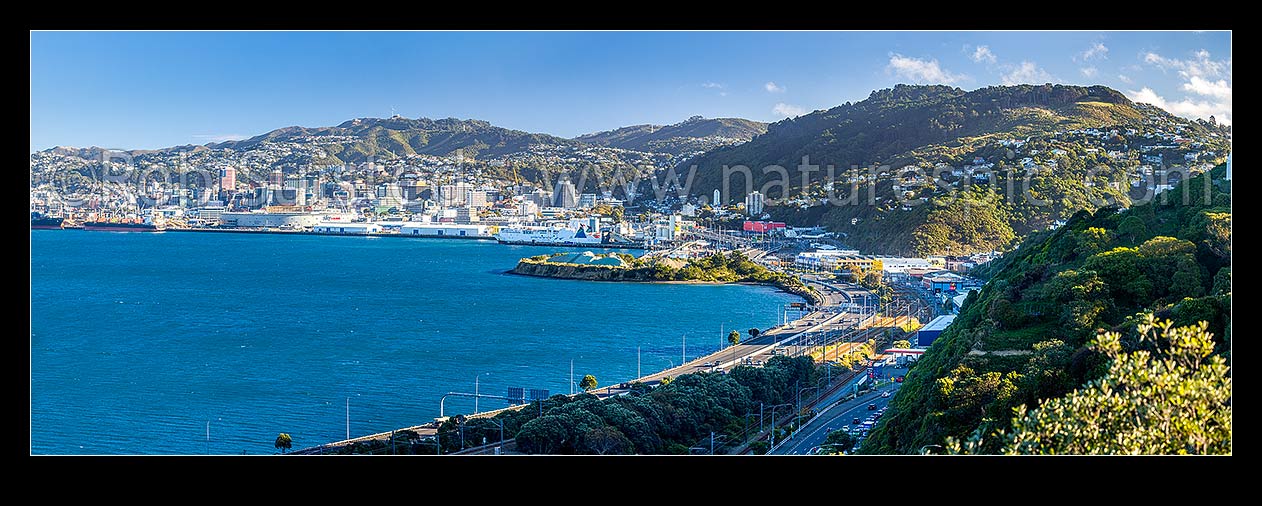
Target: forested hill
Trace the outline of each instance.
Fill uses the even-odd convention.
[[[765,133],[744,144],[716,149],[686,162],[681,172],[697,166],[691,194],[704,196],[723,187],[723,167],[749,166],[755,179],[748,189],[742,177],[731,177],[727,191],[730,202],[739,202],[750,189],[762,190],[768,197],[786,200],[767,208],[772,217],[803,225],[820,224],[850,237],[852,246],[875,253],[944,254],[949,244],[955,253],[999,248],[1016,237],[1041,229],[1082,209],[1095,209],[1094,201],[1109,198],[1127,206],[1127,189],[1108,186],[1146,163],[1142,155],[1163,156],[1165,165],[1219,162],[1229,148],[1230,127],[1175,117],[1155,107],[1134,103],[1117,91],[1103,86],[1040,85],[996,86],[967,91],[949,86],[899,86],[874,92],[866,99],[770,124]],[[948,189],[961,189],[972,182],[975,169],[1003,174],[1010,169],[1018,190],[1024,177],[1031,176],[1031,191],[1050,205],[1034,207],[1021,200],[999,203],[985,191],[968,197],[982,220],[955,220],[934,201]],[[836,166],[835,196],[843,200],[853,193],[843,172],[851,167],[890,166],[875,178],[875,199],[869,206],[867,180],[862,180],[860,203],[853,205],[823,205],[828,164]],[[798,166],[805,157],[822,168],[812,174],[804,197]],[[924,168],[925,177],[899,179],[898,169],[911,165]],[[790,183],[787,195],[779,181],[786,178],[771,166],[783,167]],[[1003,176],[977,187],[1007,187]],[[971,239],[948,244],[948,237]]]
[[[767,131],[767,124],[738,118],[719,118],[707,119],[700,116],[695,116],[683,122],[665,126],[648,124],[623,127],[613,130],[582,135],[573,140],[588,144],[639,151],[652,152],[664,152],[677,155],[693,152],[705,151],[720,146],[745,142]]]
[[[574,141],[545,134],[530,133],[495,126],[483,120],[438,119],[393,117],[389,118],[362,118],[349,120],[335,127],[286,127],[247,139],[207,145],[212,149],[229,148],[236,150],[248,150],[266,142],[286,142],[291,141],[317,143],[331,156],[348,163],[362,162],[371,156],[420,154],[447,156],[459,150],[467,157],[487,157],[525,151],[531,145],[573,145]]]
[[[1231,182],[1224,180],[1225,167],[1221,165],[1178,186],[1163,198],[1122,211],[1109,207],[1093,213],[1079,212],[1061,229],[1035,234],[993,266],[994,274],[979,294],[970,294],[955,322],[936,340],[910,372],[885,417],[862,447],[865,453],[915,453],[928,445],[947,445],[946,438],[981,437],[983,452],[1030,450],[1029,441],[1040,438],[1036,451],[1175,453],[1230,449],[1230,379],[1217,375],[1186,388],[1179,383],[1210,369],[1178,363],[1165,369],[1131,369],[1124,381],[1144,382],[1144,389],[1119,389],[1109,362],[1090,342],[1101,328],[1121,333],[1122,351],[1142,349],[1157,356],[1195,340],[1190,333],[1165,346],[1149,347],[1136,330],[1146,311],[1182,327],[1206,321],[1213,340],[1193,355],[1197,362],[1212,354],[1230,360],[1231,330]],[[1074,399],[1030,416],[1041,419],[1037,435],[1013,429],[1013,408],[1023,405],[1031,409],[1044,400],[1064,398],[1069,393]],[[1126,418],[1126,406],[1149,403],[1154,410]],[[1179,384],[1172,396],[1190,397],[1186,404],[1162,396],[1162,389]],[[1116,414],[1120,419],[1114,427],[1103,422]],[[1100,381],[1115,386],[1101,391]],[[1185,188],[1189,204],[1181,202]],[[1008,437],[995,436],[1002,429]]]

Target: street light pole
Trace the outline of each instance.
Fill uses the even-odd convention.
[[[479,407],[480,393],[479,384],[480,380],[480,376],[487,373],[479,373],[475,378],[475,406],[474,413],[479,413],[480,411]]]

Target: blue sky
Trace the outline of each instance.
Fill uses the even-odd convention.
[[[330,126],[355,117],[387,117],[392,110],[406,117],[483,119],[500,126],[567,137],[634,124],[679,122],[693,115],[772,121],[865,98],[873,91],[900,83],[942,83],[969,89],[1001,84],[1054,82],[1105,85],[1183,116],[1231,120],[1231,34],[1227,32],[31,32],[31,151],[59,145],[143,149],[248,137],[286,126]]]

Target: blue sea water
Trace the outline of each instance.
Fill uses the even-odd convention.
[[[635,378],[639,346],[644,374],[679,363],[685,335],[689,358],[720,347],[724,329],[774,326],[780,306],[799,299],[767,287],[589,282],[506,275],[519,258],[558,249],[459,240],[195,233],[122,233],[31,231],[31,454],[267,454],[279,432],[290,433],[296,449],[344,439],[348,405],[352,437],[419,424],[438,416],[440,396],[449,391],[474,392],[476,377],[480,393],[506,396],[508,387],[538,388],[568,394],[571,359],[576,380],[593,373],[602,386]],[[473,399],[453,397],[446,401],[447,414],[472,412]],[[504,406],[501,400],[481,399],[481,410]]]

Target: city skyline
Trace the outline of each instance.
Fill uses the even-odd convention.
[[[1231,53],[1229,32],[31,32],[31,150],[62,146],[151,149],[245,138],[288,126],[330,126],[356,117],[414,117],[478,119],[509,128],[568,137],[635,124],[671,124],[692,116],[735,117],[771,122],[866,98],[871,91],[902,83],[945,84],[970,90],[991,85],[1030,83],[1102,84],[1181,116],[1231,122]]]

